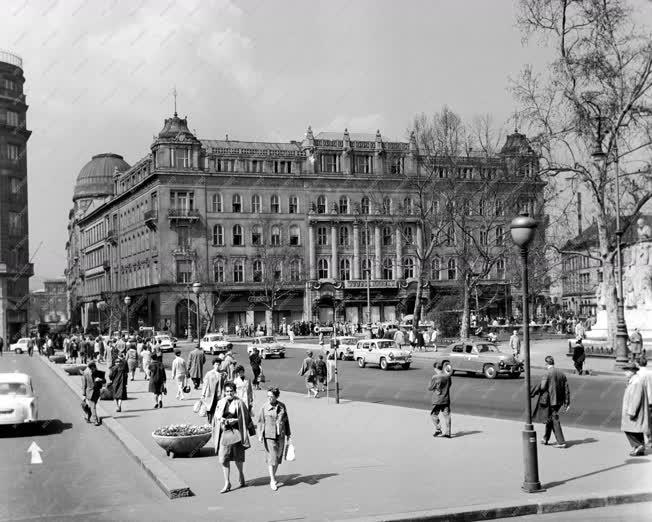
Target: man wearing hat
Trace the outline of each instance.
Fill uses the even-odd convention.
[[[645,449],[644,434],[649,432],[649,410],[647,394],[642,376],[638,374],[639,368],[635,363],[629,363],[623,367],[623,369],[628,380],[627,386],[624,393],[622,405],[621,429],[625,434],[632,448],[629,456],[641,456],[645,455]]]
[[[638,362],[639,368],[638,374],[642,381],[647,395],[649,411],[649,418],[650,420],[649,429],[647,433],[648,445],[652,445],[652,370],[648,366],[647,358],[644,355],[640,357]]]
[[[533,390],[533,395],[539,394],[543,396],[539,402],[543,402],[545,397],[546,402],[545,407],[549,407],[550,411],[550,416],[546,418],[544,435],[541,441],[542,445],[548,445],[550,437],[554,430],[556,441],[555,448],[567,448],[559,418],[559,412],[563,406],[567,412],[570,407],[570,394],[568,382],[565,374],[554,366],[554,358],[548,354],[545,359],[547,366],[547,371],[544,375],[541,382],[538,387]]]
[[[577,337],[575,344],[573,348],[573,353],[572,357],[576,371],[578,375],[583,375],[583,365],[585,361],[585,350],[582,341],[582,337]]]
[[[313,359],[313,351],[308,351],[300,369],[299,370],[298,374],[305,377],[306,387],[308,391],[308,397],[312,397],[312,393],[314,393],[314,398],[318,398],[318,390],[315,385],[316,381],[316,369],[315,362]]]
[[[446,438],[451,438],[450,392],[451,384],[451,377],[443,371],[443,363],[440,361],[434,363],[435,372],[431,379],[428,390],[432,392],[432,407],[430,415],[433,424],[435,428],[434,437],[441,435]],[[442,418],[443,431],[440,424],[440,414]]]

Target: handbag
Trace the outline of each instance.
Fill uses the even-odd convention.
[[[190,393],[191,389],[189,385],[187,384],[185,384],[182,389],[183,393]]]
[[[203,403],[204,402],[200,399],[201,400],[196,401],[193,406],[193,412],[195,413],[199,413],[201,408],[201,406]]]
[[[165,385],[163,385],[162,391],[163,395],[167,395],[167,389]]]
[[[241,435],[239,430],[236,429],[224,428],[220,440],[220,444],[223,446],[230,446],[238,443],[242,441]]]
[[[199,407],[198,413],[200,417],[206,417],[207,415],[207,409],[205,403],[202,401],[198,401],[201,402],[201,403]]]
[[[261,369],[261,372],[258,380],[260,383],[264,383],[266,382],[266,378],[264,374]]]
[[[295,454],[295,449],[293,444],[291,440],[288,440],[288,442],[285,449],[285,459],[288,461],[294,461],[296,457]]]

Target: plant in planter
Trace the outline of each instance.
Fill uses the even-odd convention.
[[[200,449],[210,440],[212,433],[212,428],[209,424],[201,426],[184,424],[177,424],[160,427],[152,433],[153,440],[165,450],[167,455],[173,458],[178,455],[188,455],[193,456],[197,455]]]

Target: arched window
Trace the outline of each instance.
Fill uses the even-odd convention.
[[[278,195],[272,195],[270,199],[270,212],[273,213],[280,213],[280,200]]]
[[[436,257],[432,260],[431,265],[431,279],[436,281],[440,279],[441,263],[439,258]]]
[[[236,260],[233,264],[233,283],[240,283],[244,282],[244,262],[241,260]]]
[[[213,243],[214,246],[223,246],[224,244],[224,238],[223,229],[222,225],[217,224],[213,226],[213,231],[212,235]]]
[[[412,245],[414,242],[414,230],[412,226],[410,225],[406,225],[403,230],[403,234],[405,245]]]
[[[255,259],[252,264],[252,271],[253,281],[256,282],[262,282],[263,274],[263,265],[261,260],[259,259]]]
[[[349,245],[349,230],[348,226],[344,225],[342,225],[339,229],[339,246],[344,247],[348,247]]]
[[[340,280],[350,280],[351,276],[351,263],[348,258],[344,258],[340,260],[340,271],[339,276]]]
[[[393,259],[388,257],[383,260],[383,278],[387,280],[391,280],[394,278],[393,267]]]
[[[323,258],[318,260],[318,278],[321,279],[328,279],[329,277],[329,271],[328,260]]]
[[[259,195],[255,194],[251,196],[251,209],[252,213],[260,213],[261,211],[261,198]]]
[[[446,235],[446,244],[447,246],[451,246],[455,244],[455,230],[453,225],[449,225]]]
[[[362,269],[362,277],[366,279],[367,277],[367,273],[369,273],[369,277],[373,277],[373,262],[372,258],[366,258],[366,257],[362,259],[361,267]]]
[[[392,227],[387,226],[383,228],[382,236],[383,238],[383,245],[386,246],[391,246],[393,243],[393,236],[394,236],[393,232]]]
[[[325,214],[327,209],[327,201],[325,196],[324,195],[320,195],[317,199],[317,205],[316,212],[319,214]]]
[[[298,201],[298,200],[297,196],[290,196],[288,202],[288,212],[291,214],[295,214],[299,212]]]
[[[237,224],[235,226],[234,224],[232,231],[232,235],[233,245],[236,246],[244,246],[242,229],[241,225]]]
[[[457,279],[457,270],[456,261],[454,258],[450,258],[448,262],[448,271],[447,275],[449,280],[453,280]]]
[[[349,210],[349,206],[348,197],[344,196],[341,196],[339,200],[339,213],[342,214],[348,214]]]
[[[479,244],[482,246],[487,246],[488,242],[488,232],[485,230],[480,230],[479,233]]]
[[[238,194],[234,194],[232,197],[232,212],[237,213],[241,213],[242,211],[242,203],[241,196]]]
[[[409,196],[404,199],[403,205],[404,211],[407,214],[412,214],[413,212],[413,205],[412,200]]]
[[[391,214],[391,198],[388,197],[384,197],[382,203],[382,213],[385,214]]]
[[[300,260],[296,259],[293,259],[290,263],[290,280],[293,281],[299,281],[301,277],[300,264]]]
[[[296,246],[300,244],[300,230],[298,225],[291,225],[289,231],[289,244],[292,246]]]
[[[252,245],[257,246],[263,245],[262,244],[262,226],[260,225],[253,225],[251,231],[251,237]]]
[[[216,283],[224,283],[224,262],[220,260],[214,263],[214,279]]]
[[[361,200],[361,214],[369,214],[370,212],[370,203],[369,198],[365,196]]]
[[[502,226],[497,226],[495,230],[496,240],[496,245],[498,246],[502,246],[504,241],[504,230]]]
[[[483,198],[478,201],[477,212],[479,216],[484,216],[486,212],[486,202]]]
[[[216,212],[221,212],[223,211],[222,200],[222,195],[219,193],[217,193],[212,195],[211,203],[213,204],[211,206],[212,212],[218,213]]]
[[[271,229],[271,245],[274,246],[280,246],[281,242],[281,231],[279,226],[277,225],[273,225]]]
[[[360,231],[361,235],[361,243],[363,246],[372,244],[372,231],[367,226],[363,226]]]
[[[405,279],[412,278],[414,277],[414,259],[411,257],[405,257],[403,260],[403,275]]]
[[[327,227],[323,226],[321,226],[317,228],[317,244],[321,246],[324,246],[328,244],[328,231]]]
[[[496,263],[496,273],[497,279],[504,280],[505,278],[505,262],[503,259],[499,259]]]

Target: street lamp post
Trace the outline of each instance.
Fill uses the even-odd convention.
[[[126,327],[127,333],[129,336],[130,331],[129,324],[129,307],[131,303],[131,297],[127,295],[124,299],[124,302],[126,306]]]
[[[511,221],[510,229],[513,241],[520,249],[522,269],[522,295],[525,375],[526,387],[526,407],[527,417],[523,432],[524,480],[522,488],[525,492],[531,493],[541,491],[542,487],[539,480],[536,435],[532,422],[532,409],[530,395],[531,386],[530,363],[528,279],[528,245],[533,241],[537,222],[526,214],[523,214]]]
[[[191,325],[190,310],[190,290],[191,286],[189,282],[186,285],[186,293],[187,301],[186,299],[187,307],[187,333],[186,337],[187,341],[192,341]]]
[[[367,326],[371,329],[371,316],[370,293],[370,276],[371,270],[369,254],[369,243],[370,239],[369,234],[369,227],[368,218],[365,221],[365,263],[366,285],[367,309],[367,316],[366,320]],[[371,338],[371,330],[368,332]]]
[[[197,308],[196,312],[197,316],[197,333],[198,345],[201,337],[200,334],[200,308],[199,295],[201,288],[201,283],[195,282],[192,286],[193,291],[197,297],[196,304]]]

